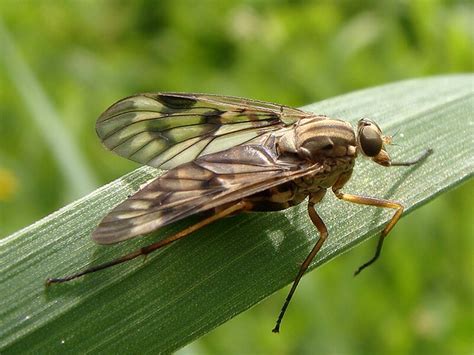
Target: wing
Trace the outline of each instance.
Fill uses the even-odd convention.
[[[163,169],[170,169],[176,166],[193,160],[197,157],[225,150],[234,146],[251,142],[266,133],[291,125],[300,118],[312,115],[300,110],[275,104],[233,97],[212,95],[169,93],[151,93],[132,96],[119,101],[107,109],[97,120],[96,129],[98,135],[105,146],[119,155],[140,163]]]
[[[149,233],[161,227],[196,213],[201,212],[239,200],[245,197],[306,175],[315,174],[322,170],[320,165],[303,162],[296,158],[284,161],[279,160],[275,151],[263,145],[244,145],[232,148],[226,151],[204,156],[193,161],[179,166],[158,177],[145,187],[116,207],[102,220],[92,236],[95,241],[101,244],[109,244],[119,242],[143,234]]]

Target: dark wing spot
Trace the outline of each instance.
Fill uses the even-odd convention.
[[[212,124],[216,124],[221,125],[220,117],[226,112],[217,109],[213,109],[209,111],[202,114],[202,116],[205,120],[206,123]]]
[[[170,94],[157,94],[155,98],[158,101],[164,105],[170,108],[177,109],[188,109],[192,107],[196,104],[197,100],[193,99],[194,98],[179,96],[178,94],[174,95]]]

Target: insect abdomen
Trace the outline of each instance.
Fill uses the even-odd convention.
[[[251,202],[253,206],[251,211],[259,212],[283,210],[301,203],[306,198],[307,194],[301,192],[298,186],[292,181],[271,188],[245,198],[245,200]]]

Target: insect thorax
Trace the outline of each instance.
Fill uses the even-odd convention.
[[[277,144],[281,155],[288,154],[296,154],[302,158],[316,163],[326,158],[335,158],[356,155],[356,138],[353,128],[350,123],[340,120],[330,119],[325,116],[314,116],[316,117],[302,119],[296,123],[292,129],[285,132],[279,139]]]
[[[331,187],[342,174],[346,175],[352,171],[357,153],[355,135],[351,125],[344,121],[329,119],[324,116],[318,116],[313,118],[300,120],[295,126],[278,137],[276,145],[278,150],[279,159],[283,161],[287,159],[297,159],[319,168],[316,172],[261,192],[247,198],[253,203],[255,211],[281,210],[299,204],[308,196]]]

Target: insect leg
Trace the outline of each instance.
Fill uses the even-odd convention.
[[[389,222],[382,231],[379,238],[375,254],[370,260],[359,267],[354,274],[355,275],[359,274],[362,270],[376,261],[380,255],[385,237],[386,237],[398,221],[403,213],[404,206],[399,203],[395,201],[349,194],[343,193],[337,189],[333,191],[337,197],[342,200],[358,204],[367,205],[378,207],[395,209],[396,211]]]
[[[425,159],[434,152],[433,151],[431,148],[428,148],[418,157],[413,160],[404,162],[392,162],[391,161],[390,166],[409,166],[414,165],[419,163]]]
[[[164,239],[139,249],[109,262],[88,268],[83,271],[61,278],[48,278],[46,281],[46,287],[53,283],[60,283],[69,281],[90,273],[105,269],[112,266],[134,259],[141,255],[145,256],[152,252],[173,242],[183,238],[203,227],[219,219],[238,212],[251,209],[251,203],[247,201],[239,201],[239,202],[226,208],[211,216],[175,234]]]
[[[294,293],[298,285],[300,280],[304,274],[314,258],[317,254],[322,246],[328,235],[327,229],[324,223],[320,217],[315,210],[314,205],[321,200],[327,190],[321,190],[321,191],[311,196],[308,205],[308,213],[312,222],[316,227],[319,233],[319,238],[315,245],[302,264],[289,292],[286,298],[277,320],[274,328],[271,332],[278,333],[279,331],[281,322],[284,315]]]

